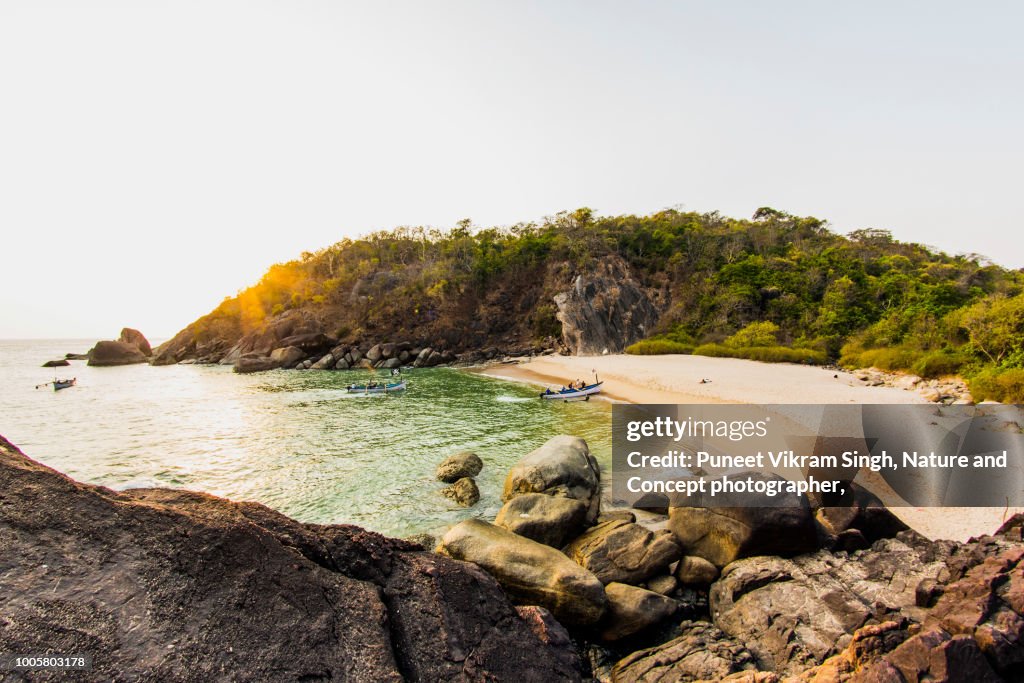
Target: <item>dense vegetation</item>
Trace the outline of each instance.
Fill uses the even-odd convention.
[[[467,220],[446,231],[407,227],[342,242],[294,261],[273,266],[258,284],[238,293],[192,326],[197,339],[238,336],[261,325],[267,318],[295,308],[315,311],[342,338],[403,334],[434,337],[455,346],[510,343],[548,344],[561,333],[552,296],[597,259],[621,258],[661,311],[659,328],[651,338],[628,349],[635,353],[697,353],[813,363],[836,361],[850,367],[871,365],[930,376],[958,373],[969,378],[976,398],[1024,401],[1024,274],[995,266],[976,255],[950,256],[917,244],[899,243],[886,230],[858,230],[845,237],[831,232],[822,220],[762,208],[749,220],[670,210],[646,216],[597,217],[588,209],[562,213],[545,221],[502,228],[475,229]]]

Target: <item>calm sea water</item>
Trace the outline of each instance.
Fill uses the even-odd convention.
[[[501,486],[509,466],[556,433],[584,436],[605,468],[610,462],[610,404],[603,401],[563,403],[540,401],[533,387],[450,369],[415,369],[406,374],[411,387],[403,396],[355,396],[344,393],[345,384],[368,377],[369,372],[277,371],[240,376],[223,366],[193,366],[89,368],[83,360],[55,370],[59,376],[77,376],[78,385],[58,392],[34,385],[54,379],[54,371],[39,366],[68,352],[86,352],[94,340],[0,341],[0,433],[34,458],[81,481],[119,489],[161,486],[199,490],[237,500],[256,500],[300,520],[321,523],[352,523],[395,536],[438,531],[471,516],[492,518],[500,507]],[[486,463],[478,479],[482,501],[470,510],[459,508],[438,493],[443,485],[433,479],[434,468],[445,456],[462,449],[474,450]]]

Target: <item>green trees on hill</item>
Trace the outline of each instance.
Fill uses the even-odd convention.
[[[972,256],[950,256],[917,244],[900,243],[885,230],[858,230],[845,237],[831,232],[820,218],[794,216],[764,206],[749,221],[708,213],[667,210],[645,216],[598,216],[588,208],[562,213],[541,222],[480,229],[463,220],[452,229],[402,228],[350,239],[271,268],[259,283],[238,293],[192,326],[197,339],[237,336],[258,327],[270,316],[297,309],[313,312],[342,337],[395,334],[438,335],[463,345],[506,339],[540,339],[560,333],[551,297],[597,259],[621,258],[664,312],[652,337],[628,350],[637,353],[689,352],[802,362],[838,361],[848,366],[871,365],[932,375],[959,372],[973,379],[978,396],[1024,401],[1018,390],[1024,368],[1024,276]]]

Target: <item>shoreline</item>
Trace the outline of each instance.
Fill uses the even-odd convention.
[[[677,355],[633,356],[619,354],[602,356],[546,356],[511,365],[493,364],[477,370],[480,374],[497,379],[541,386],[552,384],[561,385],[577,377],[589,379],[593,369],[606,382],[600,397],[615,402],[658,404],[714,403],[793,403],[814,404],[871,403],[928,404],[927,400],[916,392],[901,388],[867,385],[850,372],[784,363],[764,363],[742,359]],[[994,533],[1004,521],[1024,508],[1001,505],[990,507],[952,508],[892,507],[892,511],[914,530],[932,540],[945,539],[966,542],[969,538]],[[702,377],[711,381],[701,384]]]

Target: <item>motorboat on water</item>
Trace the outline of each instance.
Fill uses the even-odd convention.
[[[549,388],[540,394],[540,399],[553,400],[589,400],[590,396],[598,394],[601,390],[604,381],[595,381],[595,383],[572,389],[568,388],[563,388],[559,390],[554,390]]]
[[[409,383],[405,380],[388,383],[380,383],[374,382],[359,384],[351,384],[346,387],[346,391],[351,394],[381,394],[398,392],[406,390]]]

